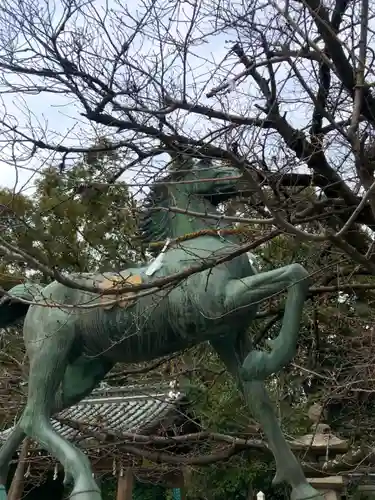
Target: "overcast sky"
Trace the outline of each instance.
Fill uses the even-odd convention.
[[[77,101],[49,93],[38,95],[19,95],[3,94],[0,112],[4,117],[5,109],[8,117],[12,116],[12,120],[29,132],[28,119],[36,130],[39,126],[46,130],[50,141],[57,144],[63,141],[65,145],[82,145],[82,138],[95,137],[94,128],[80,114],[83,110]],[[243,70],[242,65],[225,62],[218,68],[225,58],[237,34],[232,32],[233,37],[220,33],[215,33],[201,45],[193,46],[190,51],[189,62],[188,84],[196,91],[203,91],[199,102],[220,108],[220,103],[214,99],[209,100],[204,97],[205,92],[211,88],[214,81],[218,82],[227,76],[233,76]],[[0,166],[0,185],[30,193],[35,177],[35,172],[17,168],[13,165],[2,162]],[[260,112],[251,104],[254,99],[253,84],[249,77],[243,82],[237,85],[235,91],[225,98],[231,112],[240,114],[244,110],[254,116]],[[190,26],[186,20],[191,19],[192,5],[188,2],[181,2],[181,8],[178,14],[178,21],[169,28],[168,34],[183,41],[185,35]],[[190,115],[184,126],[188,129],[199,130],[203,133],[209,130],[213,122],[205,119],[200,116]],[[295,126],[302,126],[310,115],[306,113],[307,107],[302,108],[295,104],[288,110],[288,117]],[[142,40],[142,46],[137,38],[133,45],[133,52],[138,52],[140,58],[151,50],[156,51],[155,40]],[[281,64],[277,69],[278,80],[285,83],[279,88],[284,94],[293,97],[293,86],[285,82],[287,73]],[[124,3],[130,6],[133,12],[141,9],[141,0],[129,0]],[[169,70],[176,80],[180,79],[181,66],[177,63]],[[34,170],[44,166],[39,157],[29,166]],[[54,163],[54,154],[44,155],[45,163]],[[105,4],[105,0],[95,0],[94,4],[98,9]],[[201,24],[196,28],[195,36],[199,37],[199,31],[206,28]],[[124,177],[131,183],[133,172]],[[116,6],[115,0],[109,0],[109,6]],[[212,26],[207,25],[206,29],[212,31]],[[24,110],[28,110],[32,113],[27,115]],[[257,15],[261,16],[265,13],[260,11]]]
[[[29,132],[28,119],[36,129],[40,126],[48,131],[48,135],[56,143],[60,143],[63,137],[65,145],[73,144],[78,145],[83,138],[95,136],[94,128],[80,114],[83,110],[77,102],[59,95],[48,93],[37,95],[15,95],[3,93],[0,109],[2,116],[7,115],[7,120],[22,125],[25,131]],[[224,39],[221,35],[215,35],[209,42],[199,48],[199,59],[191,57],[191,63],[195,63],[196,71],[192,70],[196,78],[212,70],[214,66],[218,64],[227,51]],[[29,171],[25,168],[17,168],[13,165],[2,162],[0,166],[0,185],[19,190],[27,191],[31,189],[35,176],[34,171]],[[143,40],[142,46],[134,47],[134,52],[138,50],[141,58],[143,54],[147,54],[154,42],[148,43]],[[180,19],[188,18],[192,8],[187,2],[179,13]],[[178,26],[179,36],[183,36],[189,25],[180,22]],[[128,2],[134,12],[139,8],[140,2],[132,0]],[[30,165],[33,170],[42,164],[39,159]],[[54,157],[53,153],[46,157],[46,161],[53,163]],[[96,0],[95,5],[99,8],[104,2]],[[200,85],[204,84],[204,79],[195,81]],[[214,64],[203,64],[204,60],[210,61]],[[195,122],[191,121],[191,126],[195,126]],[[116,5],[110,0],[109,5]],[[192,75],[190,74],[189,78],[192,83]],[[138,43],[137,39],[134,43]]]

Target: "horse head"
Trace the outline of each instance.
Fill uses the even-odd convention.
[[[238,182],[241,177],[240,171],[236,168],[229,165],[213,161],[207,157],[196,162],[190,160],[180,160],[176,166],[164,177],[153,184],[144,202],[144,209],[141,215],[140,232],[144,242],[174,238],[190,232],[198,231],[202,229],[212,227],[212,223],[206,215],[217,213],[217,206],[238,194]]]

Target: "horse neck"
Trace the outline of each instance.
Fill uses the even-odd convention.
[[[191,197],[178,204],[179,208],[186,208],[187,213],[174,213],[171,219],[171,224],[170,233],[173,239],[189,234],[195,233],[203,230],[218,229],[229,226],[226,223],[219,219],[206,216],[199,217],[193,213],[219,215],[217,208],[204,198],[196,196],[198,197]]]

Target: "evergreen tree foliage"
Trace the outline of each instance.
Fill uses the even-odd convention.
[[[98,153],[95,149],[109,143],[102,139],[93,145],[93,150],[79,159],[75,164],[64,170],[51,166],[42,171],[36,183],[34,192],[17,194],[7,189],[0,190],[0,221],[3,237],[17,249],[21,249],[42,262],[63,272],[107,271],[124,269],[141,258],[135,237],[137,223],[136,216],[136,205],[125,182],[119,181],[112,183],[111,179],[121,159],[119,153],[107,151]],[[14,418],[24,404],[24,394],[18,383],[27,378],[23,341],[20,329],[10,328],[3,331],[1,339],[0,366],[0,397],[4,411],[0,413],[0,426],[5,427],[12,423]],[[26,260],[10,261],[0,258],[0,286],[6,290],[25,279],[47,283],[52,279],[39,271],[31,270]]]

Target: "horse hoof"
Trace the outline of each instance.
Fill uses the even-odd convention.
[[[315,489],[308,483],[306,483],[298,486],[292,489],[292,491],[290,499],[293,500],[324,500],[324,496]]]

